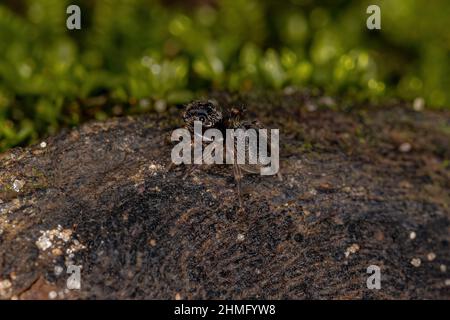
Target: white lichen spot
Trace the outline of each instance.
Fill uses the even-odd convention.
[[[13,182],[12,187],[15,192],[20,192],[20,191],[23,187],[25,184],[25,182],[21,180],[15,179]]]
[[[148,168],[151,174],[152,173],[153,175],[157,175],[158,172],[162,171],[163,167],[162,165],[155,163],[157,164],[153,163],[149,165]]]
[[[47,147],[47,143],[44,141],[40,143],[40,147],[42,148],[46,148]]]
[[[40,231],[43,233],[38,239],[35,244],[40,250],[44,251],[51,247],[52,245],[52,243],[49,237],[48,232],[44,232]]]
[[[405,142],[406,143],[402,143],[399,147],[399,151],[403,153],[406,153],[411,151],[412,147],[413,146],[409,143]]]
[[[3,290],[11,288],[12,284],[10,280],[6,279],[1,281],[0,282],[0,290]]]
[[[54,271],[55,275],[58,276],[63,272],[63,267],[59,266],[55,266]]]
[[[413,232],[410,232],[409,237],[412,241],[413,240],[416,238],[416,234],[413,230]]]
[[[55,291],[51,291],[50,293],[49,291],[48,297],[51,299],[55,299],[57,296],[57,292]]]
[[[358,244],[352,244],[351,246],[346,249],[345,253],[344,253],[346,258],[347,258],[351,255],[349,254],[354,254],[358,251],[359,251],[360,248]]]
[[[447,271],[447,266],[443,264],[441,264],[440,267],[440,271],[444,273]]]
[[[240,241],[240,242],[245,240],[245,235],[241,233],[240,232],[237,236],[237,240]]]
[[[12,284],[10,280],[6,279],[4,280],[0,280],[0,299],[5,298],[10,298],[12,293]]]
[[[421,264],[421,259],[419,258],[413,258],[410,263],[415,267],[419,267]]]
[[[436,254],[432,252],[430,252],[427,256],[428,261],[432,261],[436,258]]]
[[[78,240],[72,238],[73,232],[71,229],[65,229],[60,225],[58,225],[57,228],[51,230],[41,231],[42,234],[36,242],[37,247],[43,251],[44,251],[52,247],[52,253],[56,256],[62,255],[65,250],[69,254],[85,248]]]

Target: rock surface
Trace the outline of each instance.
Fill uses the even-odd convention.
[[[0,155],[0,298],[41,299],[105,298],[156,299],[254,299],[330,299],[433,298],[450,299],[450,167],[450,112],[417,111],[406,105],[353,108],[347,112],[333,111],[334,99],[314,97],[304,93],[233,96],[218,93],[215,98],[222,102],[238,101],[247,103],[250,117],[258,118],[270,128],[280,128],[282,182],[275,177],[247,176],[243,180],[245,212],[239,213],[232,170],[229,166],[213,166],[196,170],[185,180],[180,179],[187,168],[182,166],[166,171],[170,160],[170,132],[181,124],[178,120],[179,109],[168,114],[115,119],[100,123],[90,123],[48,139],[43,143],[24,149],[15,149]],[[69,265],[81,266],[81,289],[70,290],[66,288]],[[366,284],[370,264],[381,268],[381,290],[369,290]]]

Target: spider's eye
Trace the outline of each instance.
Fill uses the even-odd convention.
[[[205,122],[206,118],[204,116],[200,116],[199,119],[199,121],[204,122]]]

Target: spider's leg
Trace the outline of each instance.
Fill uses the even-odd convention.
[[[280,182],[283,181],[283,177],[280,171],[277,172],[277,177]]]
[[[190,169],[189,167],[187,171],[184,175],[183,174],[182,180],[184,180],[194,171],[195,171],[196,168],[195,165],[191,165]]]
[[[199,158],[202,159],[203,159],[203,155],[201,153],[200,156],[196,158],[194,158],[194,160],[190,167],[183,177],[182,180],[184,180],[191,174],[192,174],[193,171],[195,171],[197,163],[196,165],[196,163]]]
[[[243,210],[244,206],[243,207],[242,195],[241,186],[242,174],[241,169],[240,169],[238,164],[235,162],[233,165],[234,178],[235,178],[238,195],[239,205],[241,210]]]
[[[171,161],[167,167],[167,172],[168,172],[172,171],[175,166],[176,165],[172,162]]]

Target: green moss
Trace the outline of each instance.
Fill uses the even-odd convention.
[[[369,100],[376,102],[392,96],[412,100],[418,97],[425,99],[426,107],[441,108],[450,106],[450,57],[449,20],[450,3],[445,0],[434,0],[432,6],[425,0],[375,1],[382,9],[382,31],[370,31],[365,28],[366,7],[374,1],[361,1],[350,4],[337,1],[323,5],[309,1],[294,1],[288,2],[245,0],[219,0],[216,5],[165,6],[153,0],[75,0],[19,0],[0,5],[0,150],[37,141],[40,137],[57,132],[61,126],[72,126],[88,119],[103,119],[113,115],[152,111],[157,103],[182,103],[211,89],[246,91],[254,89],[280,89],[290,86],[323,88],[327,94],[346,95],[350,101]],[[74,2],[82,8],[82,30],[69,31],[65,27],[66,7]],[[101,104],[92,104],[92,97],[106,97]]]

